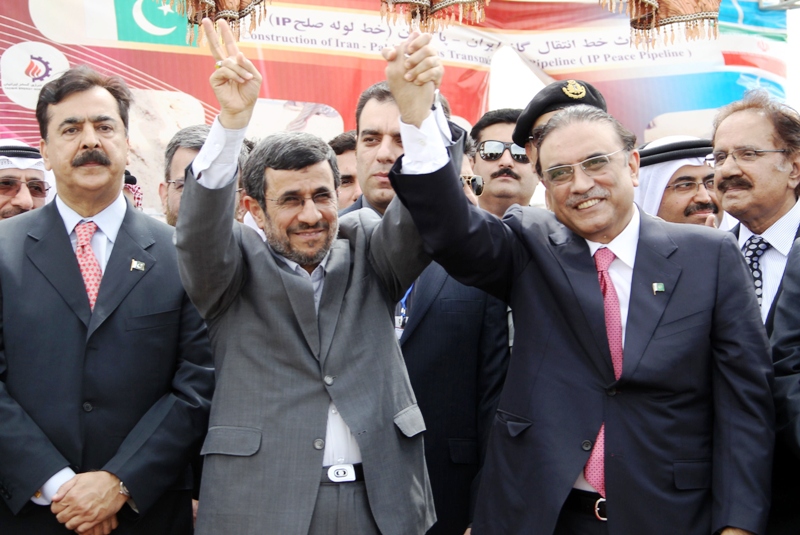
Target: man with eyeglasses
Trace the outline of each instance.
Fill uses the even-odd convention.
[[[46,201],[47,193],[50,188],[44,177],[45,168],[41,155],[38,149],[18,144],[12,144],[0,139],[0,220],[7,219],[34,209],[42,207]]]
[[[669,136],[644,145],[640,149],[640,163],[639,184],[635,190],[634,202],[645,212],[671,222],[697,224],[718,227],[724,214],[719,208],[714,187],[714,170],[706,164],[705,158],[712,150],[711,140],[687,136]]]
[[[475,493],[489,429],[505,374],[509,353],[505,307],[503,303],[480,290],[466,286],[449,277],[440,265],[432,262],[415,281],[395,307],[394,316],[398,337],[412,386],[427,427],[424,444],[437,518],[436,524],[428,531],[429,535],[463,533],[471,520]],[[395,197],[387,176],[391,167],[405,152],[399,130],[401,112],[386,82],[379,82],[362,92],[356,108],[357,141],[356,160],[358,179],[364,189],[362,197],[354,204],[340,212],[340,216],[368,207],[383,215],[383,205]],[[473,185],[477,183],[469,166],[469,158],[460,154],[469,152],[465,131],[459,129],[461,136],[451,154],[458,165],[463,192],[475,192]]]
[[[501,220],[461,202],[444,147],[446,135],[435,129],[434,115],[403,126],[405,136],[420,135],[390,176],[399,198],[408,207],[432,257],[457,279],[483,289],[510,303],[518,327],[509,369],[492,430],[473,525],[475,535],[673,534],[692,535],[762,533],[766,520],[773,435],[772,372],[767,343],[744,263],[732,235],[695,225],[674,225],[640,212],[632,200],[640,165],[634,135],[608,114],[593,106],[569,106],[551,118],[537,140],[537,169],[546,187],[552,212],[530,207],[512,207]],[[423,167],[406,168],[414,146],[436,151]],[[386,53],[390,86],[403,79],[403,62]]]
[[[800,188],[800,115],[794,110],[772,98],[764,91],[747,92],[744,98],[721,109],[714,121],[714,150],[708,161],[714,166],[716,183],[721,206],[741,222],[733,231],[752,273],[751,288],[755,290],[767,332],[774,340],[783,339],[780,353],[776,347],[776,401],[778,434],[772,482],[772,502],[768,534],[797,534],[800,524],[800,457],[798,450],[800,435],[794,427],[800,409],[794,389],[797,382],[798,360],[786,348],[787,338],[800,324],[796,315],[784,316],[781,332],[774,331],[777,301],[781,298],[784,274],[800,268],[787,262],[795,239],[800,236],[800,204],[797,199]],[[791,302],[791,308],[797,310],[797,302]]]

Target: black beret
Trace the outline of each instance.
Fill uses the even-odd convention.
[[[713,151],[713,145],[711,139],[698,139],[694,140],[679,141],[648,148],[650,144],[644,144],[639,148],[640,158],[640,167],[643,167],[660,163],[682,159],[693,158],[703,158]]]
[[[582,104],[590,105],[607,111],[605,99],[599,91],[589,83],[580,80],[570,79],[552,83],[538,92],[518,118],[512,137],[514,143],[524,147],[528,140],[534,123],[543,114],[575,105]]]

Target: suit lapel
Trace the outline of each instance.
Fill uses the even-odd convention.
[[[308,345],[317,360],[320,358],[320,340],[318,324],[314,301],[313,289],[310,283],[296,274],[290,272],[288,267],[279,259],[275,258],[276,266],[282,280],[293,311]]]
[[[623,370],[621,381],[633,375],[654,332],[669,302],[678,281],[682,268],[668,259],[677,249],[676,245],[666,233],[660,221],[641,212],[641,227],[632,280],[623,356]],[[663,283],[663,291],[654,292],[653,283]]]
[[[115,242],[100,285],[97,301],[91,316],[87,338],[112,314],[137,283],[155,266],[156,259],[146,251],[155,241],[143,218],[150,217],[140,213],[131,206],[127,205],[126,212]],[[132,264],[133,260],[144,263],[144,269],[133,269]]]
[[[63,221],[54,201],[39,210],[39,218],[28,234],[33,241],[27,248],[27,256],[43,275],[58,292],[81,321],[88,327],[90,320],[91,312],[83,279]]]
[[[416,289],[414,290],[413,307],[407,324],[400,339],[401,347],[421,322],[440,292],[447,278],[447,274],[442,267],[432,262],[423,272],[415,282]]]
[[[605,325],[603,299],[598,280],[596,268],[585,240],[574,234],[565,227],[561,227],[550,235],[550,240],[554,244],[553,251],[572,288],[572,293],[563,293],[562,310],[578,340],[602,376],[610,383],[614,381],[614,376]]]
[[[771,336],[773,328],[775,311],[777,302],[782,292],[783,275],[782,275],[777,291],[769,309],[765,323],[765,326],[767,330],[767,334]],[[795,237],[795,241],[800,237],[800,225],[796,232]]]
[[[330,256],[326,265],[325,281],[321,298],[318,319],[320,338],[320,359],[321,363],[327,357],[338,322],[340,312],[351,271],[350,266],[350,254],[349,241],[342,239],[337,239],[331,249]]]

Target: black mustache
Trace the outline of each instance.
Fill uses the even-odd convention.
[[[72,163],[72,167],[78,167],[90,163],[95,163],[106,166],[111,165],[111,161],[105,154],[105,153],[97,149],[93,149],[84,152],[75,157]]]
[[[711,203],[694,203],[685,208],[684,215],[687,217],[692,215],[700,211],[711,210],[713,214],[717,214],[719,210],[715,204]]]
[[[491,178],[496,178],[502,176],[508,176],[520,181],[520,175],[516,173],[516,172],[509,168],[504,167],[497,171],[491,174]]]
[[[735,176],[733,177],[724,179],[719,182],[716,186],[717,190],[723,193],[732,187],[736,187],[748,189],[752,189],[752,184],[748,180],[743,177],[739,176]]]

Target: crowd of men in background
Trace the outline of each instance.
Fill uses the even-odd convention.
[[[758,90],[718,111],[711,140],[677,135],[637,147],[634,135],[608,113],[603,94],[584,80],[557,81],[535,94],[526,109],[494,109],[479,119],[469,133],[451,122],[446,101],[436,90],[444,71],[426,35],[384,51],[388,78],[365,89],[356,105],[356,128],[326,142],[311,134],[278,133],[256,142],[244,139],[262,77],[238,50],[226,24],[204,26],[215,65],[210,82],[222,110],[213,124],[184,127],[168,142],[159,192],[167,226],[135,209],[142,193],[125,174],[130,93],[122,80],[76,66],[42,88],[36,112],[42,139],[39,149],[12,141],[0,141],[0,303],[0,533],[179,534],[463,534],[799,533],[800,521],[800,245],[800,114]],[[545,187],[548,210],[528,207],[539,182]],[[50,171],[58,191],[54,201],[46,203]]]

